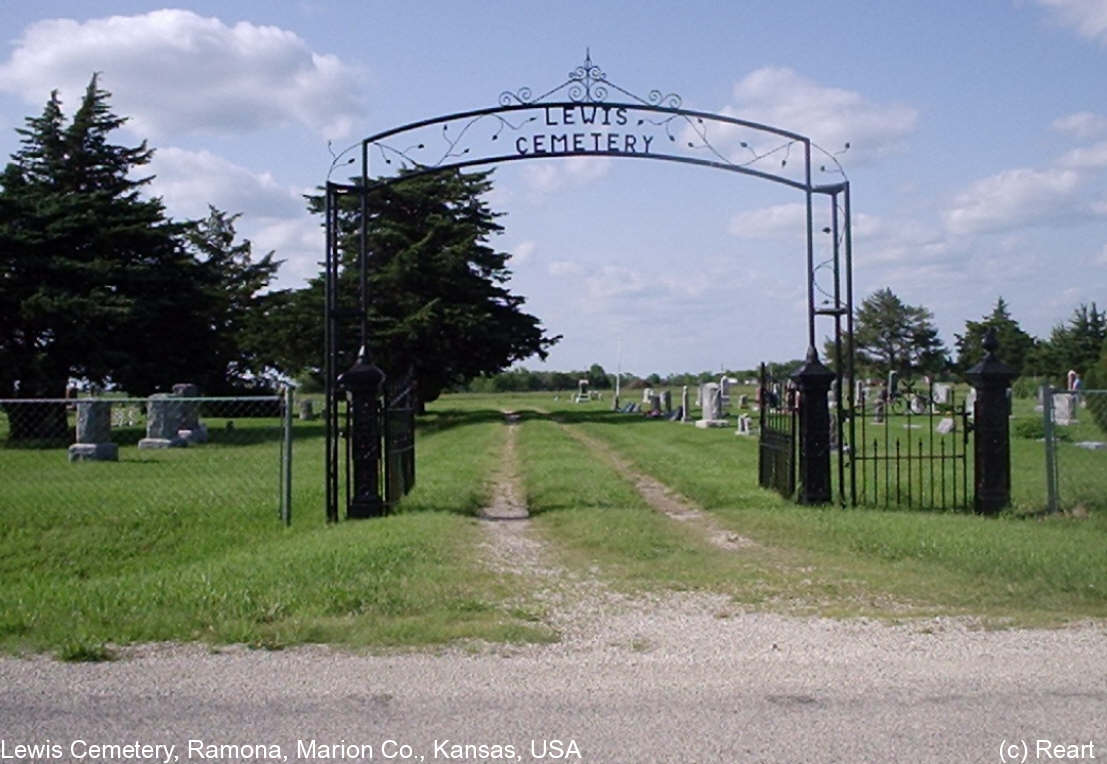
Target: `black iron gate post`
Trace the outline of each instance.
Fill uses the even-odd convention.
[[[354,365],[337,379],[339,386],[350,394],[349,408],[351,415],[348,437],[351,443],[353,488],[347,507],[347,518],[363,518],[384,515],[385,505],[381,495],[381,438],[379,400],[381,386],[384,380],[384,373],[368,360],[363,346]]]
[[[828,503],[831,499],[830,436],[830,417],[827,397],[832,382],[837,375],[820,362],[815,348],[811,345],[808,349],[804,365],[791,375],[799,390],[799,419],[800,427],[799,474],[800,486],[797,498],[800,504],[817,504]]]
[[[979,514],[995,514],[1010,504],[1011,486],[1009,415],[1008,389],[1018,374],[995,356],[998,344],[994,329],[989,329],[983,343],[987,355],[966,373],[977,394],[974,410],[974,486],[975,490],[974,509]]]

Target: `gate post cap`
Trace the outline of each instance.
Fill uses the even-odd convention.
[[[343,389],[353,393],[362,392],[376,392],[385,378],[383,371],[369,360],[366,348],[363,344],[354,364],[337,378],[338,385]]]
[[[814,346],[809,346],[804,364],[789,376],[803,387],[808,387],[824,385],[829,386],[831,382],[837,375],[831,370],[819,361],[817,352]]]
[[[987,332],[983,341],[983,347],[986,352],[984,358],[978,363],[966,371],[965,375],[974,387],[995,386],[1007,387],[1019,374],[999,359],[995,353],[999,346],[994,327],[990,327]]]

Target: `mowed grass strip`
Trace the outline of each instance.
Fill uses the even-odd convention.
[[[597,414],[576,425],[610,445],[641,469],[709,510],[733,530],[788,555],[789,565],[808,569],[802,578],[791,577],[801,588],[779,592],[777,597],[798,602],[815,595],[814,609],[823,613],[902,615],[904,605],[913,612],[971,614],[1023,624],[1048,624],[1089,617],[1107,618],[1107,514],[1093,511],[1088,518],[1053,517],[1034,520],[1008,515],[993,519],[960,513],[797,506],[757,486],[757,440],[737,437],[729,430],[698,430],[687,425]]]
[[[533,413],[526,414],[517,440],[529,511],[537,528],[562,551],[565,564],[572,569],[597,574],[617,588],[632,590],[707,590],[745,596],[764,590],[763,571],[753,569],[740,557],[711,546],[701,534],[649,507],[630,483],[616,473],[604,459],[586,449],[555,422]]]
[[[518,594],[512,576],[490,573],[477,557],[481,531],[472,515],[488,495],[488,473],[495,463],[504,428],[494,415],[440,409],[422,422],[418,454],[418,485],[397,514],[384,518],[324,525],[323,506],[296,505],[292,529],[280,525],[271,496],[256,497],[231,507],[188,498],[185,461],[167,467],[163,480],[182,480],[174,500],[151,506],[147,496],[122,488],[108,501],[29,514],[7,507],[0,520],[0,648],[10,652],[49,651],[74,660],[109,657],[110,645],[167,640],[243,643],[271,647],[307,642],[325,642],[368,647],[438,644],[460,639],[544,641],[554,638],[552,631],[514,615],[505,602]],[[273,450],[257,445],[243,447],[236,459],[209,463],[203,479],[213,485],[233,485],[253,462],[269,460]],[[297,438],[296,480],[322,480],[321,437]],[[125,465],[67,465],[65,470]]]

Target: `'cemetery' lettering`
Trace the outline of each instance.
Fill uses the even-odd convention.
[[[616,153],[649,154],[654,136],[635,133],[608,131],[595,129],[576,131],[549,131],[520,136],[514,141],[517,154],[528,155],[582,153]],[[572,107],[544,107],[544,121],[547,128],[582,125],[596,127],[624,126],[628,124],[627,108],[623,107],[614,108],[600,105],[580,105]]]

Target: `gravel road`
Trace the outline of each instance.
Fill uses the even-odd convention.
[[[475,646],[428,654],[360,655],[317,646],[270,652],[234,647],[215,653],[202,646],[159,645],[128,649],[121,661],[98,664],[64,664],[45,658],[0,660],[0,726],[5,760],[29,760],[28,743],[48,746],[39,760],[119,761],[286,760],[438,761],[731,762],[975,762],[1107,759],[1107,628],[1098,624],[1051,631],[977,631],[961,620],[931,619],[898,626],[738,612],[722,598],[702,595],[675,595],[648,599],[608,598],[602,612],[579,613],[559,644],[521,647]]]

